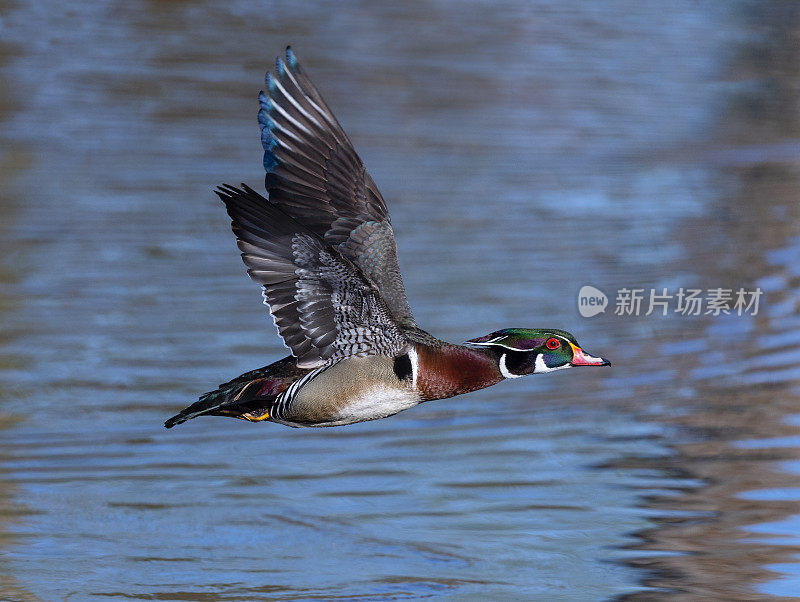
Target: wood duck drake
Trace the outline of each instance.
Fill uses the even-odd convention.
[[[238,188],[224,184],[215,193],[224,201],[249,276],[263,287],[263,298],[291,355],[265,367],[248,372],[220,386],[165,422],[167,429],[201,415],[228,416],[251,421],[269,421],[296,427],[343,425],[390,416],[425,401],[446,398],[491,386],[504,380],[577,366],[608,366],[610,361],[584,353],[571,333],[555,329],[505,329],[456,345],[439,340],[418,327],[408,305],[398,264],[395,241],[385,202],[336,118],[299,65],[290,47],[285,60],[277,59],[276,76],[266,75],[267,92],[261,92],[258,119],[261,128],[268,199],[243,184]]]

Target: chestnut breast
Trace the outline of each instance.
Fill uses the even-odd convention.
[[[436,347],[425,345],[416,345],[418,367],[416,385],[424,401],[450,397],[484,388],[495,384],[503,380],[497,363],[491,352],[454,345]]]

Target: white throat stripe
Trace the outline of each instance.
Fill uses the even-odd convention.
[[[509,371],[506,365],[506,358],[507,354],[505,353],[501,355],[499,363],[499,368],[502,376],[507,379],[514,378],[518,378],[524,375],[513,374]],[[539,359],[537,358],[537,364]]]

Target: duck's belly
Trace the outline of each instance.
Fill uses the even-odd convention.
[[[394,373],[394,361],[390,358],[374,357],[352,358],[344,360],[325,370],[305,384],[285,410],[282,422],[295,426],[337,426],[386,417],[419,404],[422,399],[413,385],[413,378],[401,379]]]

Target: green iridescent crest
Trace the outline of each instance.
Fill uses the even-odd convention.
[[[486,346],[493,345],[519,351],[529,351],[543,346],[550,337],[560,337],[576,345],[577,341],[571,333],[557,329],[540,329],[506,328],[466,342],[468,344],[480,346]]]

